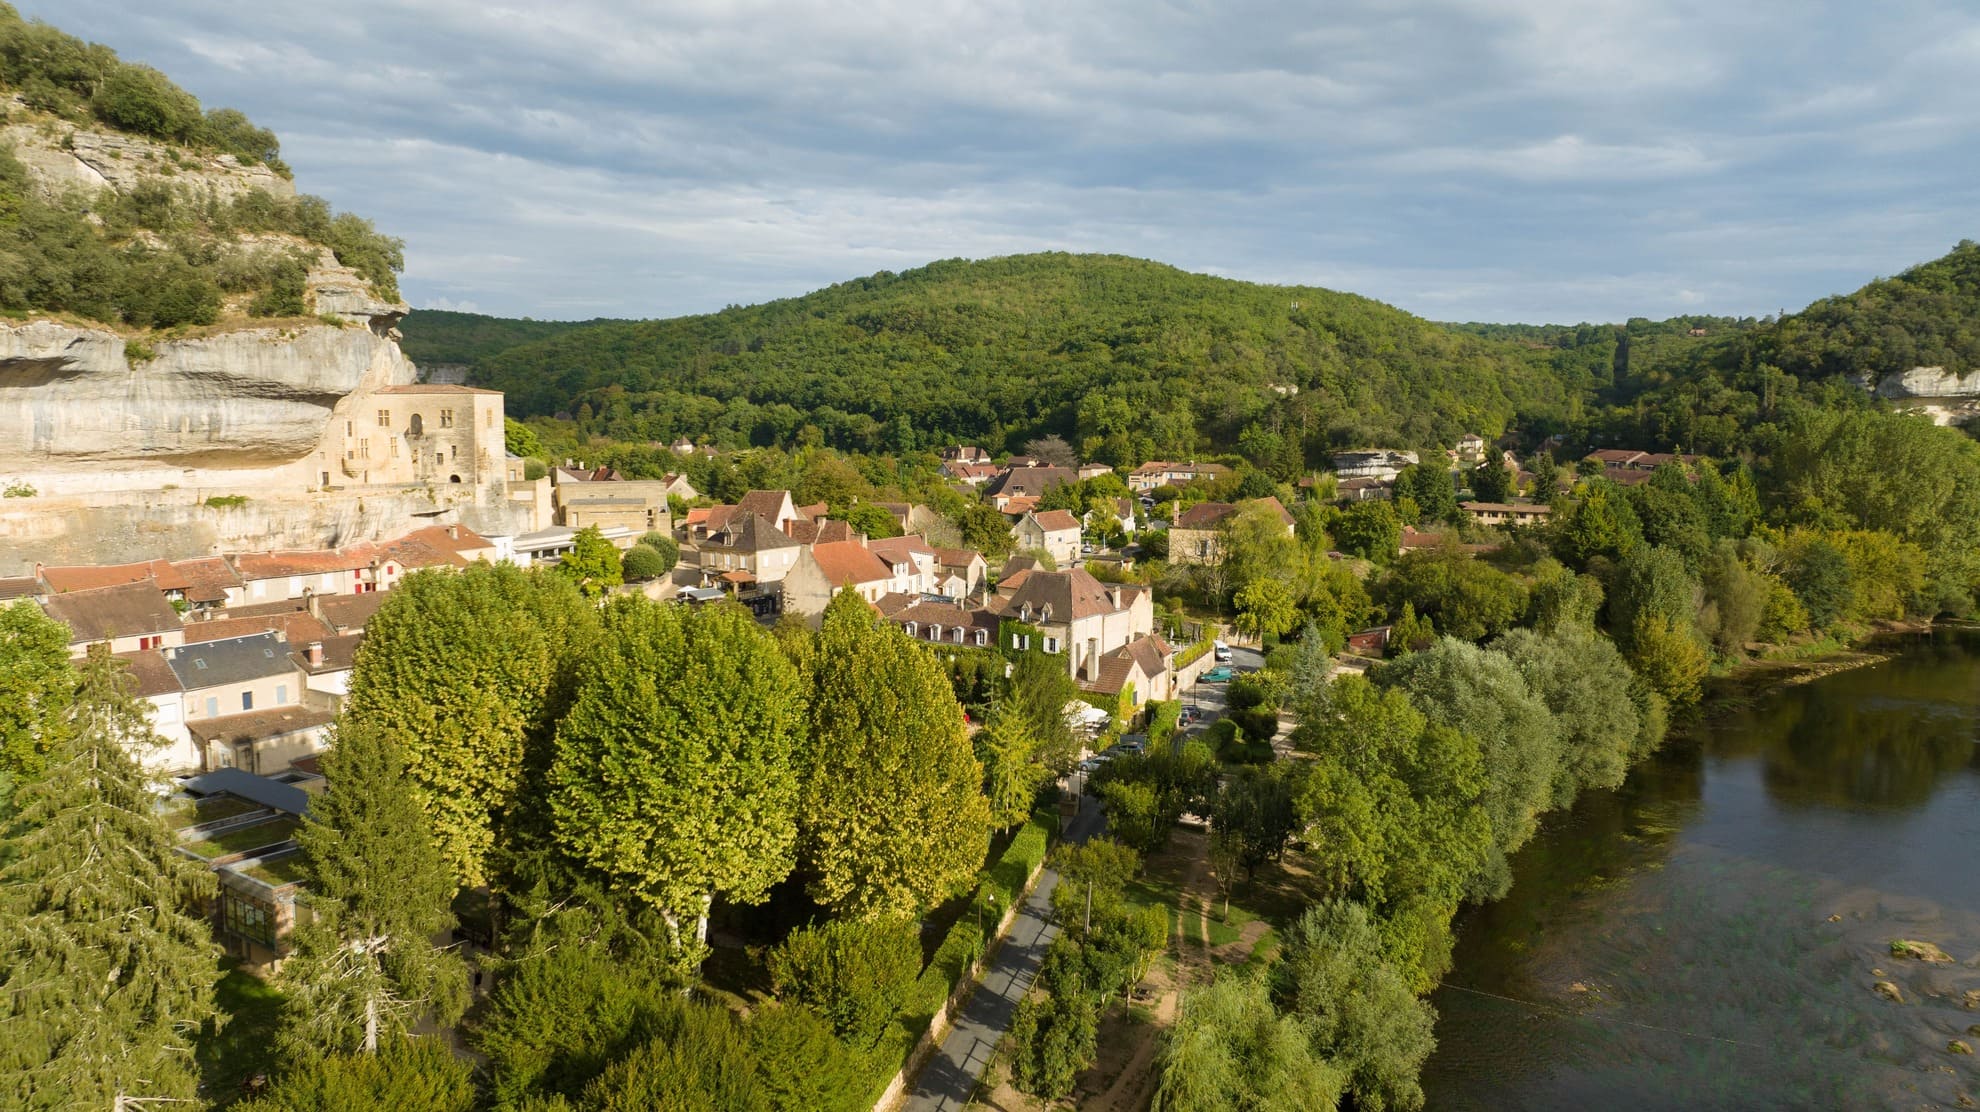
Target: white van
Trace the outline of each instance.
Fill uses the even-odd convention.
[[[1224,642],[1216,639],[1213,643],[1213,655],[1215,662],[1222,663],[1230,662],[1232,658],[1231,648]]]

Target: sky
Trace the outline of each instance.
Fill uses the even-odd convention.
[[[233,105],[278,133],[299,185],[406,241],[405,295],[414,306],[553,319],[674,316],[757,302],[931,260],[1054,250],[1123,253],[1236,279],[1348,289],[1438,320],[1562,322],[1778,313],[1931,258],[1980,233],[1980,8],[1969,3],[1643,0],[872,0],[816,4],[743,0],[255,0],[17,0],[20,10],[163,70],[210,106]]]

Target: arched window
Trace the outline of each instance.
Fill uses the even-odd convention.
[[[423,418],[416,413],[411,416],[408,428],[408,435],[417,437],[423,434]]]

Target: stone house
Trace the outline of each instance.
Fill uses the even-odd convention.
[[[1008,503],[1015,498],[1040,498],[1055,486],[1078,481],[1077,471],[1071,468],[1044,466],[1013,466],[1005,467],[984,489],[984,497],[992,506],[1000,511],[1008,512]]]
[[[1198,479],[1216,479],[1228,474],[1229,468],[1219,464],[1165,461],[1147,461],[1129,472],[1127,481],[1130,489],[1136,492],[1147,492],[1166,486],[1183,486]]]
[[[1544,524],[1551,516],[1551,507],[1545,503],[1494,503],[1470,501],[1461,504],[1464,511],[1478,524],[1492,526]]]
[[[1177,516],[1169,531],[1169,563],[1174,564],[1205,565],[1220,563],[1223,558],[1223,533],[1229,522],[1250,506],[1264,504],[1277,514],[1288,536],[1294,535],[1296,521],[1274,495],[1240,504],[1206,502],[1190,507]]]
[[[721,527],[708,533],[698,544],[695,552],[705,585],[718,581],[735,586],[781,582],[798,561],[803,545],[773,524],[772,520],[753,510],[743,509],[739,513],[727,516]]]
[[[184,691],[186,727],[202,753],[203,768],[234,767],[265,776],[285,770],[297,758],[320,752],[323,733],[334,718],[332,713],[305,705],[306,676],[291,655],[291,647],[279,632],[268,632],[168,649],[163,656]]]
[[[1066,510],[1030,511],[1011,530],[1017,547],[1021,550],[1037,549],[1048,553],[1056,563],[1062,566],[1070,566],[1079,562],[1081,545],[1081,522],[1071,511]]]
[[[341,458],[321,468],[321,486],[332,488],[352,482],[368,485],[498,484],[506,481],[506,433],[501,392],[443,383],[384,386],[355,403],[365,409],[345,412],[341,420]]]
[[[1068,674],[1084,682],[1100,683],[1105,656],[1154,631],[1152,594],[1142,587],[1103,584],[1082,568],[1054,572],[1034,568],[1026,570],[1019,585],[990,604],[993,612],[1011,629],[1000,648],[1016,652],[1039,651],[1065,659]]]
[[[141,582],[47,595],[41,606],[48,616],[69,626],[71,633],[70,652],[73,659],[83,659],[90,644],[107,643],[112,653],[117,654],[176,647],[184,644],[184,624],[178,611],[151,580]]]
[[[802,549],[794,565],[782,581],[784,611],[810,618],[820,615],[834,596],[843,590],[850,590],[872,604],[893,590],[897,569],[858,541],[843,541],[818,544]]]

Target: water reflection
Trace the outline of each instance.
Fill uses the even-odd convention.
[[[1899,1009],[1867,991],[1891,937],[1930,937],[1962,959],[1980,955],[1980,886],[1971,857],[1980,829],[1980,640],[1941,636],[1906,647],[1900,659],[1788,690],[1679,743],[1638,769],[1620,791],[1588,794],[1514,859],[1515,885],[1507,900],[1466,913],[1450,983],[1488,995],[1448,990],[1438,993],[1440,1049],[1425,1073],[1431,1108],[1915,1108],[1980,1097],[1980,1067],[1944,1053],[1945,1042],[1980,1017],[1958,1008],[1959,992],[1980,985],[1980,966],[1886,968],[1913,1002]]]

